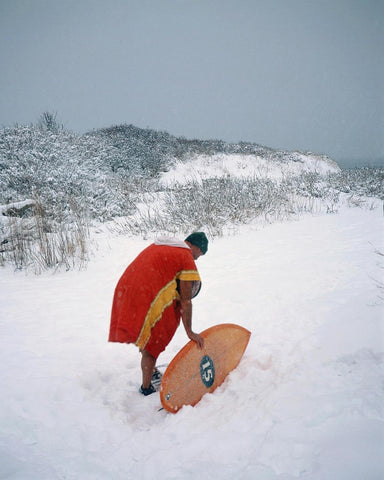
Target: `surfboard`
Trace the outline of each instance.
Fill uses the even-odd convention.
[[[195,406],[206,393],[212,393],[217,387],[221,385],[226,377],[239,363],[248,344],[251,332],[239,325],[226,323],[211,327],[201,333],[204,340],[204,348],[200,350],[194,341],[189,341],[177,354],[169,364],[162,378],[160,390],[160,397],[163,408],[170,412],[175,413],[185,405]]]

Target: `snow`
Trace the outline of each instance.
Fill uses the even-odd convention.
[[[298,220],[261,226],[256,224],[241,227],[237,235],[211,240],[208,254],[197,261],[204,285],[194,304],[194,327],[198,332],[218,323],[237,323],[252,331],[249,345],[239,366],[213,394],[205,396],[196,407],[185,407],[175,415],[161,411],[158,394],[143,398],[138,392],[140,381],[140,355],[134,346],[107,343],[112,296],[117,281],[126,266],[149,242],[137,238],[113,237],[99,233],[99,250],[86,270],[44,274],[37,277],[3,267],[0,272],[0,331],[1,339],[0,478],[14,480],[196,479],[321,480],[354,480],[383,478],[384,439],[383,340],[384,302],[382,298],[383,272],[383,214],[379,204],[376,209],[341,208],[337,214],[304,216]],[[170,345],[158,360],[166,364],[188,340],[181,326]]]
[[[285,158],[280,161],[276,160],[272,161],[268,158],[256,155],[230,154],[198,155],[186,163],[180,161],[176,161],[173,167],[162,175],[161,182],[162,186],[171,186],[176,183],[181,184],[194,180],[198,182],[207,178],[211,178],[213,174],[218,177],[228,176],[242,178],[267,178],[275,180],[281,180],[288,176],[299,175],[304,172],[309,173],[317,173],[321,175],[341,171],[336,163],[329,159],[313,154],[302,154],[298,152],[291,152],[291,161]]]

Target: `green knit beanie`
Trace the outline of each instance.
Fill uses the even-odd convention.
[[[208,240],[204,232],[195,232],[191,234],[184,240],[198,247],[202,252],[204,254],[207,252],[208,248]]]

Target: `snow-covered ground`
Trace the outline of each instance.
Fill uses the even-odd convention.
[[[42,480],[213,479],[286,480],[290,479],[331,480],[376,480],[384,478],[384,402],[383,377],[384,269],[383,214],[380,204],[375,210],[341,208],[337,215],[304,216],[299,220],[263,226],[252,225],[241,228],[238,235],[212,241],[207,255],[197,261],[203,281],[202,291],[194,301],[194,327],[198,332],[218,323],[231,322],[240,324],[253,332],[241,364],[229,376],[222,386],[194,407],[186,407],[174,415],[159,410],[160,402],[157,394],[144,398],[137,392],[140,380],[139,354],[134,346],[107,343],[111,302],[115,284],[126,266],[149,241],[100,235],[99,250],[86,270],[34,276],[13,272],[9,267],[0,269],[1,402],[0,413],[0,478],[14,480]],[[167,363],[187,341],[181,326],[172,342],[159,359],[160,363]]]
[[[331,159],[313,154],[304,154],[297,152],[291,152],[289,161],[286,157],[280,161],[276,160],[272,161],[268,158],[255,155],[233,154],[198,155],[186,163],[184,162],[175,162],[174,166],[167,172],[162,175],[161,184],[167,186],[175,184],[173,183],[183,184],[192,180],[199,181],[214,176],[218,177],[263,178],[268,178],[277,181],[290,176],[299,175],[302,173],[317,173],[321,175],[340,171],[339,166]]]

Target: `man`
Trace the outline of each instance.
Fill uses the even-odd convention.
[[[155,366],[157,358],[170,342],[180,322],[181,317],[187,336],[201,348],[205,345],[203,338],[192,330],[192,298],[198,294],[201,286],[201,280],[194,261],[206,253],[208,248],[208,240],[204,232],[194,232],[186,238],[184,242],[175,239],[165,238],[159,238],[142,252],[127,268],[116,286],[112,308],[109,342],[133,343],[139,347],[141,353],[142,383],[139,391],[146,396],[156,391],[151,382],[152,376],[155,372]]]

